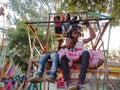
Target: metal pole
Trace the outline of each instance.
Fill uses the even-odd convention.
[[[44,23],[55,23],[57,21],[40,21],[38,22],[24,22],[27,24],[31,24]],[[91,21],[100,20],[98,21],[105,20],[112,20],[112,18],[99,18],[95,19],[88,19],[87,20],[87,21]],[[79,19],[81,20],[72,20],[60,21],[58,22],[66,22],[77,21],[81,22],[86,21],[86,20],[87,19]]]

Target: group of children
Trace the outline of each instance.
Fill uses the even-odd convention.
[[[30,82],[33,83],[37,83],[43,81],[43,77],[45,66],[46,63],[48,59],[52,59],[52,65],[49,77],[46,78],[46,80],[52,83],[54,83],[56,80],[56,74],[59,67],[59,63],[61,65],[63,73],[64,79],[66,83],[66,85],[68,89],[69,90],[80,90],[85,87],[83,87],[83,86],[87,71],[88,67],[91,62],[91,59],[95,57],[97,57],[90,53],[92,52],[89,50],[84,49],[84,44],[88,43],[89,42],[95,38],[96,37],[95,33],[93,29],[90,25],[88,21],[86,21],[82,24],[85,25],[86,25],[86,26],[89,30],[89,34],[91,35],[87,38],[80,40],[78,39],[80,36],[78,32],[77,26],[76,25],[74,29],[73,26],[66,35],[67,37],[66,36],[66,41],[65,46],[62,46],[60,50],[53,52],[55,53],[46,54],[42,55],[42,56],[39,61],[39,65],[38,69],[36,73],[36,76],[30,79]],[[78,81],[77,85],[73,85],[70,79],[69,74],[69,67],[73,65],[75,61],[77,61],[81,64],[80,68],[80,72]],[[98,57],[96,58],[100,59],[100,57]],[[56,27],[56,31],[58,30]],[[78,24],[80,23],[78,22],[77,22]],[[65,25],[67,25],[66,23]]]
[[[59,17],[61,16],[57,15],[54,17],[55,30],[55,34],[63,34],[65,37],[67,33],[71,30],[76,29],[80,29],[80,26],[78,26],[79,23],[78,16],[73,16],[72,19],[69,13],[67,13],[66,16]],[[79,17],[79,19],[80,19],[80,18]]]

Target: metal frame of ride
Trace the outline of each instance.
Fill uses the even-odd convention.
[[[26,22],[26,24],[28,27],[29,28],[28,33],[29,42],[31,54],[28,68],[27,75],[27,80],[25,84],[25,90],[27,90],[30,76],[31,67],[34,61],[35,63],[36,61],[37,60],[33,60],[34,55],[32,54],[34,53],[33,50],[35,49],[39,55],[43,54],[36,48],[34,43],[35,43],[35,40],[37,40],[41,48],[41,52],[42,50],[45,54],[46,53],[48,52],[49,36],[50,31],[51,23],[54,23],[54,21],[51,21],[51,19],[55,14],[60,15],[64,14],[65,16],[65,13],[49,13],[49,19],[48,21],[36,22]],[[93,41],[91,41],[91,46],[93,50],[100,50],[105,51],[104,48],[103,36],[108,27],[109,26],[112,19],[108,16],[103,15],[92,12],[70,12],[71,15],[74,15],[75,14],[81,17],[80,22],[80,23],[86,20],[87,19],[90,23],[91,24],[95,25],[96,24],[97,26],[97,30],[98,28],[97,34],[96,32],[97,38]],[[107,60],[107,56],[108,52],[107,55],[104,51],[104,55],[105,59],[103,63],[104,69],[105,70],[101,71],[98,69],[97,68],[93,69],[89,69],[88,71],[94,73],[95,77],[95,90],[99,90],[99,84],[101,84],[106,85],[105,90],[109,90],[110,87],[111,89],[111,84],[109,80],[108,73]],[[46,42],[44,45],[41,38],[39,38],[37,31],[34,27],[33,25],[37,25],[37,28],[39,24],[41,24],[42,23],[47,23],[46,38]],[[105,81],[101,82],[99,82],[97,81],[100,72],[102,72],[103,73],[105,77]],[[29,31],[31,31],[34,37],[34,40],[32,41],[31,42],[30,33]],[[46,90],[46,84],[44,81],[44,86],[42,90]],[[103,28],[100,27],[102,27],[100,23],[102,22],[102,20],[104,24]],[[109,41],[108,43],[108,48],[109,46]],[[114,90],[113,86],[112,89]],[[67,21],[62,21],[65,22]],[[109,36],[108,39],[110,38]]]

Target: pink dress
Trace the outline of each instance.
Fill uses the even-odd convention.
[[[90,53],[89,67],[90,66],[97,67],[99,64],[103,62],[104,58],[104,53],[102,51],[98,51],[93,50],[89,51]]]
[[[84,46],[83,40],[79,41],[78,41],[75,46],[74,49],[70,49],[64,48],[66,49],[60,49],[58,52],[60,61],[61,59],[65,54],[69,61],[69,66],[71,67],[72,66],[74,61],[78,61],[83,51],[88,51],[90,53],[89,66],[96,66],[100,63],[98,62],[102,62],[100,61],[103,60],[103,53],[99,51],[89,50],[84,49],[83,45]]]
[[[75,49],[66,49],[68,48],[60,49],[58,52],[60,61],[61,59],[64,55],[66,55],[66,56],[69,60],[69,66],[72,66],[73,62],[79,60],[80,57],[82,53],[83,49],[83,45],[84,45],[82,40],[77,42],[76,43],[76,44],[74,48]]]

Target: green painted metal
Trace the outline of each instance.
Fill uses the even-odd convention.
[[[104,15],[93,12],[88,12],[88,14],[94,15],[99,17],[110,18],[109,16]]]
[[[42,90],[42,82],[40,82],[39,85],[39,90]]]
[[[32,83],[30,89],[30,90],[34,90],[34,83]]]

